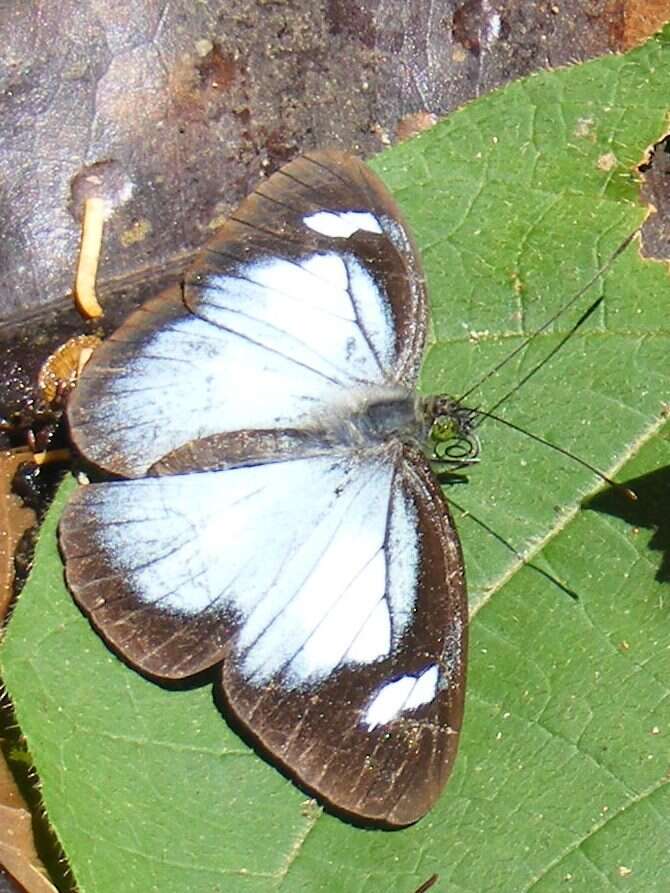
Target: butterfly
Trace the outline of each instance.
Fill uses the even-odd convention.
[[[326,150],[293,161],[260,184],[208,243],[181,288],[150,299],[95,351],[68,403],[70,438],[85,461],[108,479],[78,488],[60,521],[60,540],[70,592],[98,633],[131,667],[156,680],[182,680],[213,669],[225,707],[267,756],[336,812],[391,828],[414,823],[436,803],[454,764],[464,705],[468,613],[462,554],[448,506],[429,459],[467,440],[469,418],[445,398],[417,398],[416,385],[426,339],[427,300],[417,252],[401,213],[383,184],[358,158]]]

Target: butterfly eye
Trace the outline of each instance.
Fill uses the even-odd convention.
[[[458,437],[458,428],[456,422],[452,417],[446,416],[440,416],[434,421],[430,431],[430,437],[437,447],[457,437]]]
[[[480,446],[478,438],[471,433],[464,433],[457,420],[449,416],[440,416],[434,420],[429,433],[429,438],[432,448],[432,458],[458,466],[470,464],[478,460]]]
[[[427,399],[423,405],[423,411],[429,420],[428,437],[431,458],[440,462],[445,462],[456,467],[472,464],[478,460],[480,449],[480,443],[475,431],[477,411],[462,405],[450,398],[441,396]]]

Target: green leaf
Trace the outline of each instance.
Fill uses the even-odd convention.
[[[466,484],[449,490],[464,546],[473,613],[466,721],[454,776],[436,808],[420,823],[401,832],[363,831],[321,812],[268,763],[256,757],[222,720],[208,687],[169,691],[141,678],[110,653],[79,613],[64,587],[56,540],[57,517],[73,485],[64,486],[42,530],[33,575],[17,605],[2,651],[3,674],[43,786],[45,806],[83,893],[169,891],[410,893],[435,871],[441,876],[435,890],[468,893],[487,891],[666,891],[670,872],[670,791],[668,777],[670,618],[652,531],[625,523],[626,498],[608,514],[579,506],[600,484],[591,471],[491,421],[482,427],[483,457]],[[422,389],[459,395],[568,301],[645,216],[634,168],[666,128],[670,75],[668,34],[629,54],[529,78],[469,106],[426,134],[377,158],[374,165],[396,193],[418,238],[432,297],[434,338],[424,366]],[[670,286],[665,266],[641,258],[635,242],[571,311],[469,398],[474,405],[489,407],[553,348],[597,295],[606,300],[561,350],[497,412],[625,481],[668,464],[670,432],[662,426],[662,407],[670,388],[668,317]],[[539,572],[543,569],[579,596],[576,601]]]

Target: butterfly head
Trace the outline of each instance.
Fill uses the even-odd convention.
[[[456,399],[444,395],[440,395],[421,399],[419,411],[425,422],[427,433],[427,441],[431,459],[448,464],[456,468],[469,465],[478,461],[480,449],[480,442],[475,430],[477,423],[477,410],[461,405]]]

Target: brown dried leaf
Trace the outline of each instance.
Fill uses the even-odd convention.
[[[20,884],[29,893],[57,893],[56,889],[46,876],[44,868],[35,849],[32,828],[32,818],[15,784],[4,759],[0,755],[0,865],[4,867],[12,878]]]
[[[625,26],[623,30],[621,44],[618,48],[626,50],[643,43],[660,29],[670,18],[670,0],[633,0],[625,4]]]
[[[23,533],[36,522],[35,512],[22,504],[20,499],[10,491],[11,482],[18,465],[29,458],[28,454],[22,454],[15,452],[0,452],[0,625],[6,615],[12,599],[15,573],[14,564],[15,549]]]

